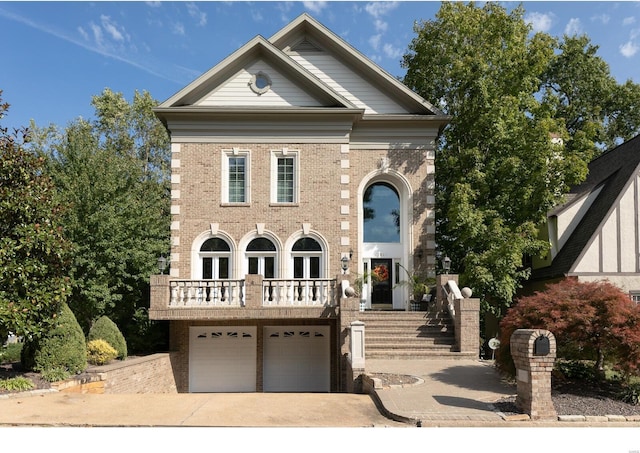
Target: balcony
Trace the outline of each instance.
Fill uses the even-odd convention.
[[[150,319],[179,320],[213,319],[304,318],[335,317],[342,293],[338,279],[266,279],[259,275],[248,275],[242,280],[178,280],[166,275],[153,275],[151,279]]]

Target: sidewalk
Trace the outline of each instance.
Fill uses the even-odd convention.
[[[421,381],[417,384],[377,389],[374,395],[339,393],[252,393],[164,394],[82,394],[37,391],[8,396],[0,396],[0,426],[145,427],[391,427],[397,428],[428,427],[487,427],[496,428],[531,427],[640,427],[640,422],[572,422],[517,420],[507,420],[490,404],[516,392],[515,387],[502,382],[492,363],[478,360],[370,360],[366,362],[366,373],[395,373],[418,377]]]

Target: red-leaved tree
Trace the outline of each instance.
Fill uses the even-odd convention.
[[[516,329],[547,329],[555,335],[559,357],[595,360],[595,371],[598,376],[603,377],[605,363],[628,375],[637,374],[640,369],[640,305],[635,304],[625,292],[607,281],[591,282],[581,282],[573,278],[566,278],[559,282],[547,285],[545,290],[519,299],[508,311],[500,324],[500,347],[496,359],[497,366],[506,371],[513,371],[513,364],[510,352],[510,337]]]

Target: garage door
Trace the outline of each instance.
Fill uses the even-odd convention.
[[[189,381],[189,392],[256,392],[256,385],[257,331],[255,326],[239,327],[198,326],[190,328]]]
[[[330,326],[273,326],[264,328],[264,371],[263,387],[265,392],[330,392]]]

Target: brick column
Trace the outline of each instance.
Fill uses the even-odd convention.
[[[252,308],[261,308],[263,300],[263,276],[258,274],[245,274],[244,298],[245,302],[245,307],[249,309]]]
[[[519,409],[528,414],[532,420],[556,420],[557,416],[551,397],[551,376],[556,356],[556,342],[555,337],[550,331],[539,329],[517,329],[510,338],[510,348],[516,369],[517,391],[516,405]],[[536,345],[537,339],[542,341]],[[544,349],[548,346],[548,352]]]
[[[480,299],[472,298],[456,299],[454,303],[456,316],[454,322],[454,328],[456,344],[459,352],[470,353],[479,353],[479,329],[480,325],[479,321]]]
[[[169,307],[171,294],[170,293],[170,283],[171,277],[168,275],[150,275],[150,319],[154,319],[153,314],[159,311],[166,311]]]

